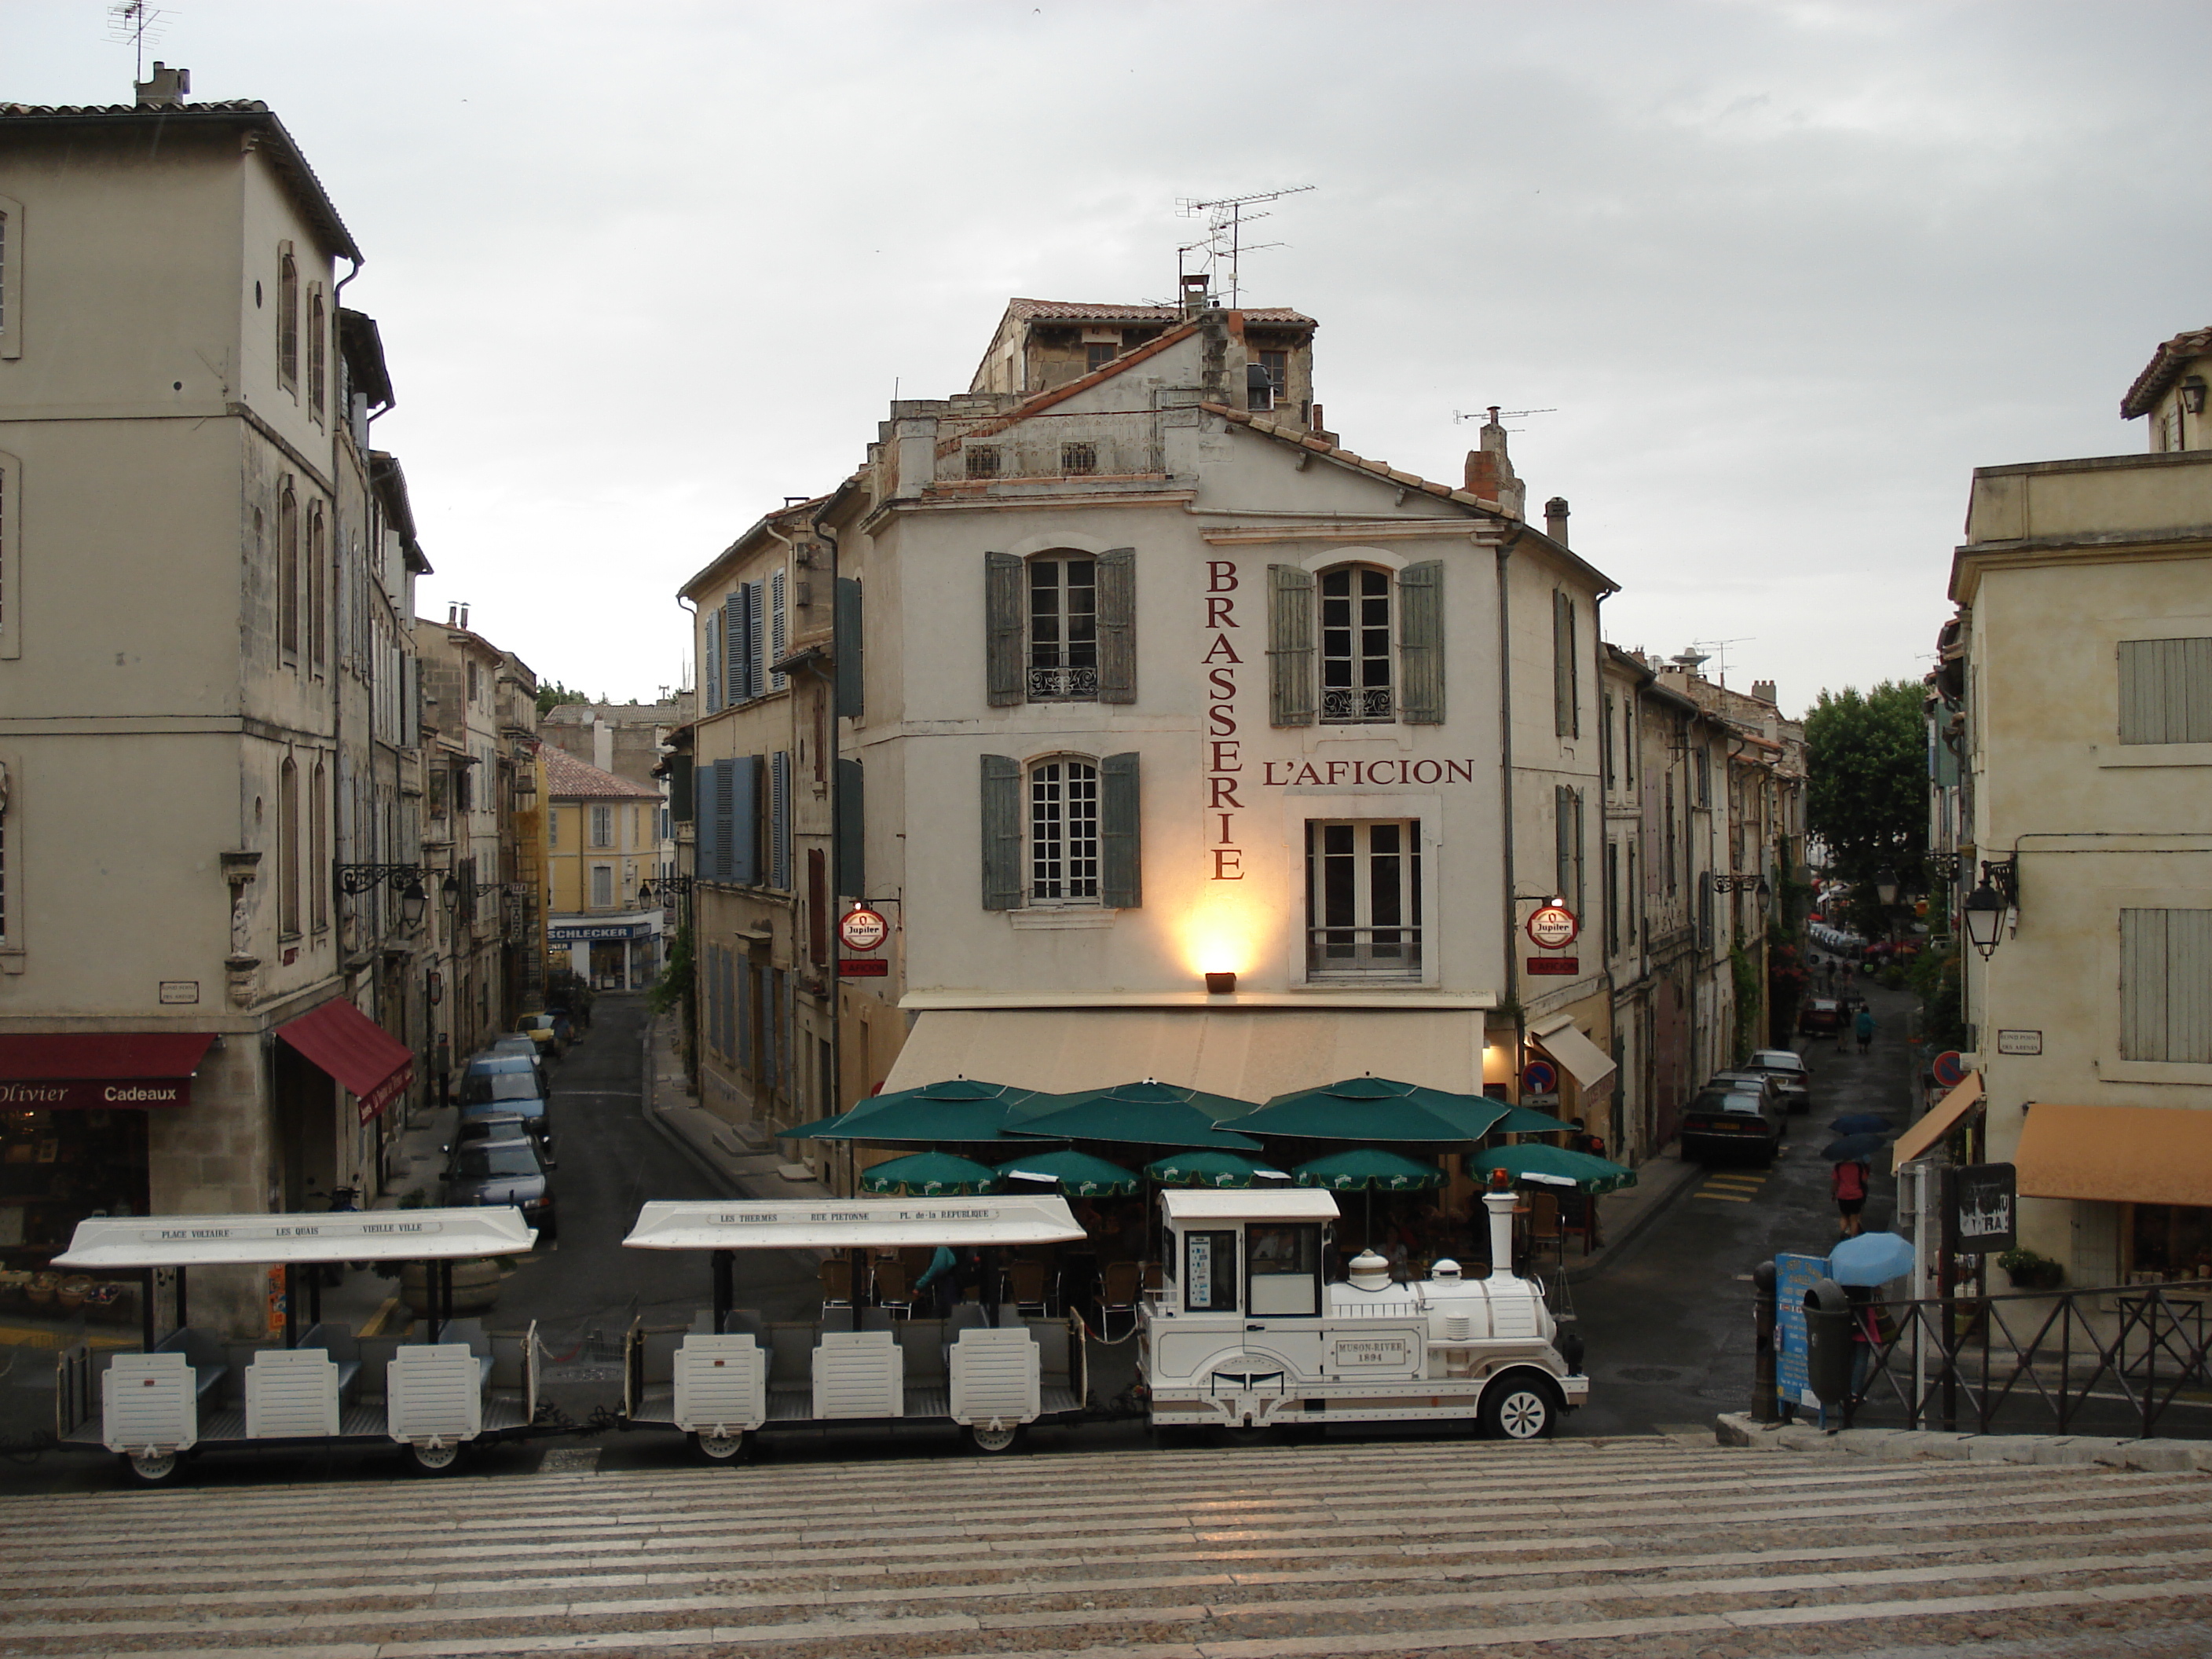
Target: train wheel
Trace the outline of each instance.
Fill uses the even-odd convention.
[[[458,1443],[410,1443],[408,1449],[412,1468],[417,1472],[427,1474],[441,1474],[449,1472],[458,1465],[462,1449]]]
[[[964,1425],[963,1437],[972,1450],[983,1455],[1001,1455],[1012,1451],[1023,1439],[1023,1427],[1018,1425],[1006,1425],[993,1423]]]
[[[741,1431],[732,1434],[695,1432],[690,1436],[691,1444],[696,1455],[707,1462],[720,1464],[738,1462],[749,1452],[751,1437],[749,1432]]]
[[[136,1483],[150,1486],[165,1484],[174,1480],[180,1466],[179,1458],[174,1451],[126,1455],[123,1462]]]
[[[1496,1384],[1484,1395],[1479,1418],[1483,1434],[1491,1438],[1524,1441],[1549,1437],[1556,1429],[1560,1413],[1555,1396],[1547,1386],[1523,1376],[1511,1376]]]

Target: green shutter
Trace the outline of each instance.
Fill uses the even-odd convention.
[[[1098,701],[1112,704],[1133,704],[1137,700],[1136,606],[1133,548],[1119,548],[1100,554],[1096,562],[1096,614],[1097,635]]]
[[[1397,581],[1401,617],[1400,665],[1401,679],[1401,716],[1409,724],[1442,724],[1445,718],[1445,686],[1442,589],[1443,568],[1442,561],[1430,561],[1408,567],[1400,573]]]
[[[841,758],[836,763],[836,896],[865,898],[865,810],[863,762]]]
[[[668,761],[669,802],[672,822],[691,822],[694,815],[694,773],[692,755],[681,753],[670,755]]]
[[[836,580],[833,645],[836,681],[836,715],[856,719],[862,715],[864,706],[862,669],[863,611],[861,583],[856,579],[840,577]]]
[[[1012,757],[985,754],[981,758],[981,846],[983,908],[990,911],[1020,908],[1023,897],[1020,824],[1021,768]]]
[[[1141,905],[1141,862],[1139,755],[1134,751],[1105,757],[1100,766],[1101,789],[1102,902],[1109,908],[1131,908]]]
[[[1268,671],[1271,724],[1277,726],[1302,726],[1314,724],[1316,696],[1315,580],[1312,574],[1296,566],[1268,566]]]
[[[987,702],[995,708],[1024,702],[1025,681],[1023,659],[1024,590],[1023,561],[1009,555],[994,552],[986,554],[987,665]]]

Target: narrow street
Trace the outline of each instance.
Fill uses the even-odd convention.
[[[1747,1407],[1753,1362],[1751,1269],[1778,1251],[1825,1252],[1839,1237],[1828,1166],[1818,1155],[1832,1137],[1827,1123],[1844,1113],[1879,1112],[1903,1130],[1914,1109],[1911,1051],[1905,1035],[1911,996],[1873,987],[1864,991],[1879,1022],[1872,1050],[1864,1057],[1827,1041],[1797,1040],[1814,1073],[1812,1110],[1790,1119],[1785,1151],[1771,1169],[1715,1164],[1682,1194],[1645,1237],[1592,1282],[1572,1288],[1573,1305],[1588,1347],[1592,1403],[1571,1420],[1570,1432],[1586,1436],[1709,1426],[1716,1412]],[[1869,1231],[1888,1229],[1893,1222],[1893,1185],[1885,1153],[1875,1159],[1875,1178],[1864,1218]]]

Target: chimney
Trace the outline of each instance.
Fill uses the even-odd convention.
[[[1468,453],[1465,474],[1465,489],[1481,499],[1498,502],[1511,517],[1522,518],[1525,513],[1525,489],[1514,472],[1509,455],[1506,431],[1499,422],[1499,406],[1489,406],[1487,421],[1480,431],[1480,447]]]
[[[468,629],[470,625],[470,609],[467,603],[464,602],[459,607],[459,626],[465,631]]]
[[[1776,683],[1771,680],[1755,680],[1753,684],[1751,694],[1755,700],[1778,705]]]
[[[457,602],[449,602],[447,627],[452,628],[459,626],[459,609]]]
[[[137,106],[142,108],[181,108],[184,104],[184,95],[191,90],[189,69],[168,69],[161,60],[155,60],[150,81],[134,83]]]
[[[1569,546],[1568,520],[1570,516],[1569,502],[1564,496],[1553,496],[1545,502],[1546,534],[1563,547]]]
[[[1210,307],[1207,291],[1208,276],[1203,273],[1184,273],[1180,277],[1180,307],[1182,317],[1187,320],[1194,319]]]

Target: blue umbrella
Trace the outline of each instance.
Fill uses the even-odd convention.
[[[1868,1160],[1889,1138],[1886,1133],[1850,1134],[1831,1143],[1820,1154],[1823,1159],[1832,1164]]]
[[[1882,1285],[1911,1272],[1916,1262],[1912,1243],[1893,1231],[1862,1234],[1839,1243],[1829,1254],[1829,1276],[1839,1285],[1869,1287]]]
[[[1847,1114],[1831,1121],[1830,1128],[1838,1134],[1846,1136],[1863,1133],[1882,1133],[1893,1129],[1893,1121],[1887,1117],[1872,1113]]]

